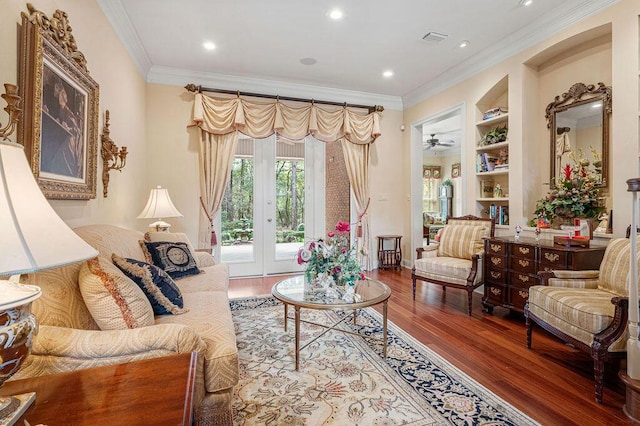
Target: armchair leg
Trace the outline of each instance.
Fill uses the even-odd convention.
[[[531,350],[532,336],[532,326],[533,326],[532,322],[528,316],[526,316],[525,326],[526,328],[526,347]]]
[[[474,290],[472,286],[468,286],[467,290],[468,294],[468,315],[471,316],[472,316],[472,306],[473,290]]]
[[[605,365],[604,358],[604,354],[596,352],[594,359],[594,368],[595,390],[595,398],[596,402],[602,404],[603,398],[603,393],[604,371]]]
[[[413,300],[415,300],[416,296],[416,281],[415,277],[412,281]]]

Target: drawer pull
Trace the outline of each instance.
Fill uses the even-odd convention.
[[[530,277],[526,275],[523,275],[519,274],[518,277],[519,280],[524,283],[529,282]]]
[[[492,251],[496,252],[500,252],[502,247],[500,244],[491,244],[490,246]]]
[[[556,253],[545,253],[545,257],[548,261],[552,262],[556,262],[560,259],[560,255]]]
[[[520,265],[520,266],[524,267],[528,267],[530,262],[529,261],[520,259],[518,262]]]
[[[493,287],[491,287],[490,290],[492,293],[492,294],[496,296],[501,295],[502,291],[500,289]]]
[[[491,261],[494,265],[495,266],[501,265],[502,263],[502,258],[497,258],[493,257],[492,256]]]
[[[523,299],[527,299],[528,297],[528,292],[520,290],[518,293],[521,298]]]
[[[518,249],[520,253],[525,255],[530,253],[530,248],[528,247],[519,247]]]
[[[500,272],[492,271],[491,270],[491,274],[490,272],[492,278],[496,279],[500,278],[502,274]]]

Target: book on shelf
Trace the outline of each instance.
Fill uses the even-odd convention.
[[[496,224],[503,225],[507,225],[509,224],[508,211],[508,206],[499,206],[498,208],[496,220]]]
[[[504,107],[497,107],[488,110],[483,113],[483,120],[487,120],[501,115],[507,113],[508,113],[508,109]]]
[[[494,171],[497,165],[495,164],[498,162],[499,158],[493,155],[484,152],[478,154],[477,165],[477,172],[485,172]]]

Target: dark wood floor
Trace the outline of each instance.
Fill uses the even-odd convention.
[[[481,294],[474,294],[473,317],[467,315],[466,292],[450,288],[444,294],[440,286],[418,282],[416,301],[412,300],[410,269],[400,271],[373,271],[367,275],[387,283],[393,291],[388,308],[389,320],[411,334],[417,339],[508,402],[544,425],[621,425],[632,424],[621,410],[625,402],[624,388],[617,377],[618,364],[608,365],[603,404],[597,404],[594,399],[593,364],[587,355],[564,344],[538,328],[534,328],[531,351],[525,347],[526,336],[523,316],[501,308],[494,308],[494,316],[482,312]],[[231,279],[229,295],[233,298],[270,294],[271,286],[283,277]]]

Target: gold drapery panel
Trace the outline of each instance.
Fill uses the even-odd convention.
[[[237,132],[259,139],[268,137],[276,133],[290,140],[303,142],[304,138],[309,135],[323,142],[331,142],[343,140],[343,152],[354,159],[346,162],[351,186],[355,193],[358,215],[358,224],[363,231],[358,243],[367,258],[362,260],[366,270],[371,269],[369,225],[367,214],[369,199],[368,179],[369,151],[368,145],[380,136],[379,113],[362,114],[347,108],[328,109],[322,108],[312,102],[294,107],[278,100],[266,102],[254,102],[240,97],[222,100],[199,93],[195,94],[192,124],[202,129],[202,141],[200,145],[201,185],[202,203],[208,217],[213,218],[217,214],[230,175],[229,171],[234,157],[235,146],[237,142]],[[347,149],[344,145],[355,145],[349,148],[368,147],[365,149]]]

